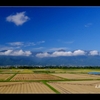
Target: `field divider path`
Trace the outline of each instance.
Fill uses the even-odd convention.
[[[62,94],[61,93],[50,85],[45,81],[42,81],[44,84],[56,93],[58,94]]]
[[[55,85],[66,93],[69,94],[71,94],[71,92],[67,90],[60,86],[57,85]]]
[[[19,71],[13,75],[9,78],[4,81],[10,81],[15,75],[19,73]]]

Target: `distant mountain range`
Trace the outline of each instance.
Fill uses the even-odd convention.
[[[42,58],[36,57],[36,54],[41,53],[43,52],[32,52],[32,55],[30,56],[5,56],[1,55],[0,58],[0,66],[13,65],[65,65],[80,66],[88,66],[86,65],[93,66],[100,66],[100,56],[98,55],[93,56],[89,55],[71,56],[66,56],[50,57],[46,57]],[[49,54],[52,52],[48,52]],[[4,52],[6,51],[1,51]]]

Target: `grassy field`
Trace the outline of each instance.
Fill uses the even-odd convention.
[[[12,93],[16,94],[19,93],[33,93],[31,94],[40,93],[46,93],[61,94],[65,93],[67,94],[72,93],[70,94],[77,93],[100,93],[100,85],[99,87],[100,81],[100,75],[91,75],[87,73],[92,72],[100,72],[100,69],[53,69],[47,68],[49,69],[0,69],[0,94],[9,93],[7,94]]]

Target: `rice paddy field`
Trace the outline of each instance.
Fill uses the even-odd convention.
[[[84,74],[51,74],[57,76],[68,79],[75,79],[73,80],[77,79],[75,80],[80,79],[100,79],[100,75],[96,75]]]
[[[49,88],[49,87],[44,84],[40,82],[4,82],[6,83],[0,82],[0,93],[5,94],[5,93],[8,94],[25,94],[25,93],[29,94],[27,93],[31,94],[29,93],[39,94],[37,93],[41,94],[46,93],[44,94],[52,93],[56,93],[54,91]]]
[[[62,78],[52,75],[48,74],[36,74],[32,73],[34,74],[18,74],[14,76],[11,80],[11,81],[15,80],[14,81],[18,80],[22,81],[20,80],[62,80]]]
[[[14,74],[0,74],[0,80],[6,80]]]
[[[77,94],[78,93],[82,94],[86,93],[91,94],[95,93],[96,94],[100,93],[100,75],[87,74],[90,72],[100,72],[100,69],[59,69],[55,68],[57,69],[0,69],[0,94]]]
[[[87,94],[86,93],[90,94],[95,93],[100,93],[100,86],[99,88],[100,81],[72,81],[70,82],[67,81],[63,82],[49,82],[49,85],[53,86],[53,87],[59,91],[60,93],[64,94],[68,93],[66,94],[85,94],[83,93]]]

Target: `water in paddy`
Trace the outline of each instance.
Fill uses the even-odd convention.
[[[100,72],[90,72],[87,74],[99,75],[100,75]]]

